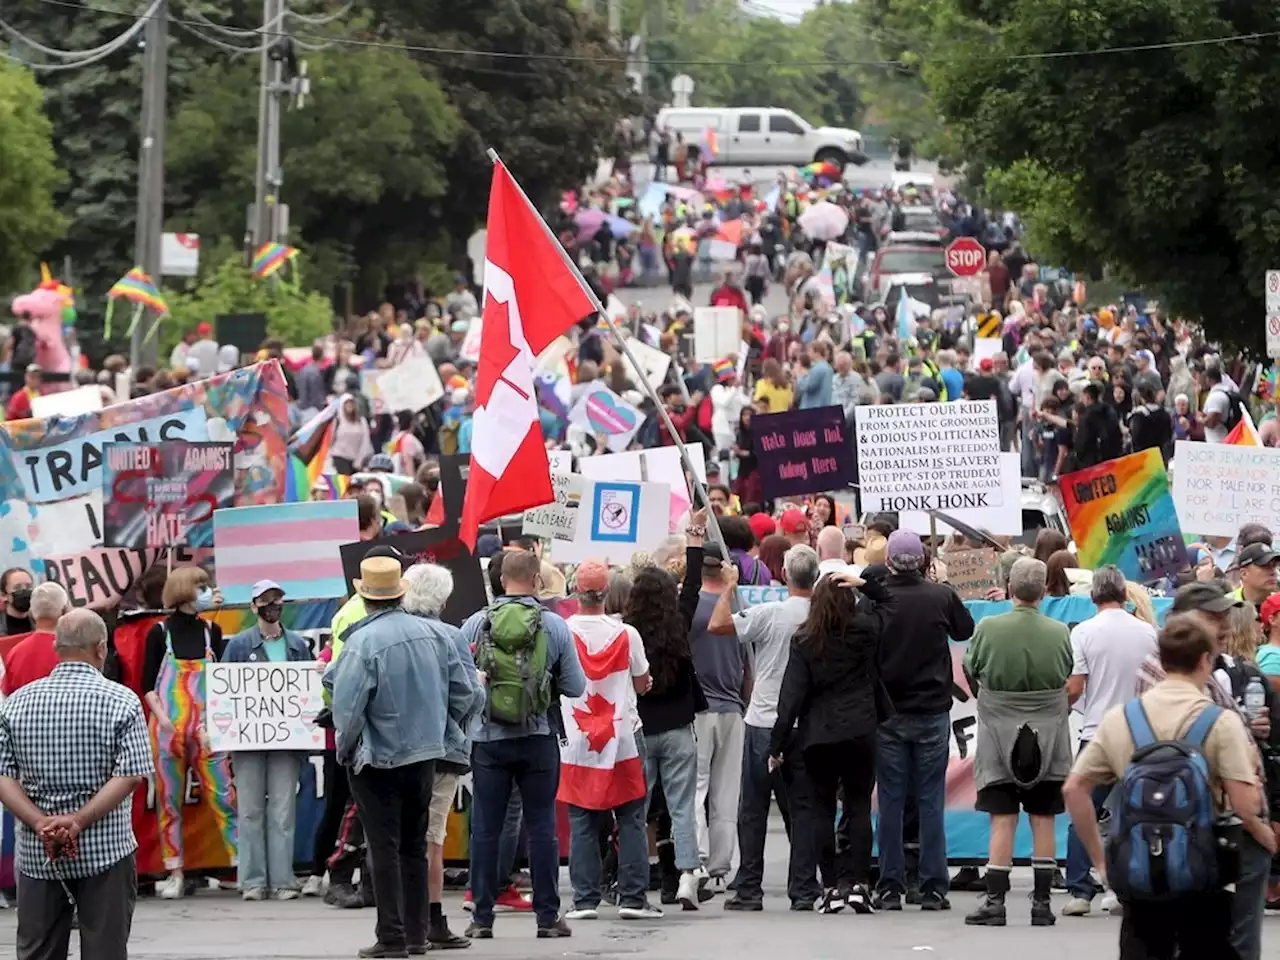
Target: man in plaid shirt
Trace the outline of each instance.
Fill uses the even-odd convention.
[[[101,676],[108,636],[102,619],[90,610],[72,610],[58,620],[53,644],[60,662],[49,676],[28,684],[0,705],[0,801],[21,823],[17,847],[18,896],[17,960],[66,960],[74,908],[79,907],[82,955],[108,960],[125,959],[136,894],[135,838],[131,820],[131,795],[155,769],[140,702],[132,691]]]

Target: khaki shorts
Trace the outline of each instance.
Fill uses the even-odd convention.
[[[438,772],[434,774],[432,796],[429,811],[429,822],[427,834],[427,840],[429,844],[441,845],[445,842],[448,818],[456,796],[459,778],[459,773]]]

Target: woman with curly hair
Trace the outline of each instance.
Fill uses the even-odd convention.
[[[895,608],[894,596],[882,582],[886,568],[878,564],[864,571],[865,579],[840,571],[821,578],[812,594],[808,616],[794,638],[782,684],[770,747],[770,768],[800,760],[811,787],[812,804],[804,812],[813,822],[795,824],[794,830],[813,830],[822,877],[835,879],[835,887],[827,888],[815,907],[819,913],[835,913],[847,905],[860,915],[873,912],[869,886],[872,848],[871,799],[875,781],[876,735],[878,724],[890,711],[880,680],[877,654],[879,639]],[[845,803],[840,825],[844,843],[835,843],[837,793],[842,790]],[[792,875],[812,876],[813,863],[791,864]],[[792,845],[792,855],[804,856],[808,846]]]
[[[686,910],[696,910],[699,901],[696,871],[700,865],[696,834],[695,801],[697,781],[697,748],[693,726],[695,714],[708,708],[696,676],[688,634],[701,583],[695,573],[689,577],[678,595],[675,579],[663,569],[647,568],[636,573],[623,620],[637,630],[643,642],[653,683],[648,694],[639,699],[638,707],[644,733],[646,780],[651,804],[655,786],[660,783],[672,823],[676,866],[680,873],[676,898]],[[705,534],[705,513],[700,511],[692,516],[688,530],[687,570],[700,571],[702,564],[702,538]]]

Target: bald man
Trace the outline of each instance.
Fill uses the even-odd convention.
[[[819,578],[833,572],[850,571],[858,573],[860,568],[847,564],[845,560],[845,538],[841,527],[828,526],[821,529],[817,537],[816,548],[819,559]]]

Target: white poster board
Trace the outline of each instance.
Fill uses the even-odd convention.
[[[656,392],[665,382],[672,360],[668,354],[633,337],[627,337],[627,346],[639,365],[639,369],[622,355],[630,377],[639,385],[641,379],[645,379]]]
[[[1266,351],[1269,358],[1275,359],[1280,358],[1280,270],[1268,270],[1265,274],[1265,311]]]
[[[568,474],[572,472],[572,453],[567,450],[549,450],[548,455],[549,466],[551,474]]]
[[[522,519],[522,534],[530,536],[536,536],[554,540],[573,541],[577,536],[580,518],[583,514],[582,502],[589,498],[593,490],[593,482],[577,474],[552,472],[551,477],[554,499],[551,503],[525,510]]]
[[[558,563],[579,563],[588,559],[599,559],[618,565],[629,563],[636,551],[654,551],[668,535],[667,520],[671,495],[670,487],[661,483],[639,483],[611,480],[584,480],[585,488],[574,538],[570,540],[555,540],[550,547],[552,559]]]
[[[82,386],[75,389],[41,395],[33,398],[31,402],[32,416],[36,418],[45,418],[55,415],[70,417],[103,409],[101,389],[96,384]]]
[[[1173,498],[1181,527],[1185,533],[1200,536],[1234,537],[1245,522],[1260,523],[1272,530],[1280,529],[1280,449],[1187,441],[1176,441],[1174,461],[1171,466]]]
[[[670,492],[669,515],[663,534],[675,531],[680,527],[681,517],[690,510],[691,502],[679,450],[672,446],[600,456],[580,458],[578,471],[591,479],[659,483],[666,484]],[[686,446],[696,476],[704,485],[706,481],[704,452],[700,444],[691,444]]]
[[[1021,478],[1020,455],[1016,452],[1000,453],[1002,504],[997,507],[964,507],[943,512],[961,522],[996,535],[1019,536],[1024,532],[1021,510]],[[899,516],[899,526],[923,536],[931,534],[929,514],[923,511],[900,511]],[[948,534],[954,531],[949,525],[939,519],[937,526],[938,534]]]
[[[694,312],[693,327],[695,360],[701,363],[710,363],[726,357],[736,356],[742,335],[741,325],[742,321],[741,311],[736,307],[697,307]]]
[[[601,382],[595,381],[583,392],[568,414],[569,423],[580,426],[593,436],[603,436],[610,451],[616,454],[625,451],[644,422],[645,417],[638,408],[617,395]]]
[[[1003,502],[1001,459],[996,404],[993,400],[859,406],[855,408],[861,510],[875,512],[936,509],[948,512],[961,508],[1000,507]]]
[[[377,383],[386,412],[394,414],[402,410],[417,412],[440,400],[444,395],[444,389],[435,365],[426,354],[418,354],[383,372]]]
[[[324,750],[325,730],[313,723],[323,707],[321,677],[315,661],[278,663],[260,662],[206,663],[206,723],[212,751],[219,752],[250,750]]]

